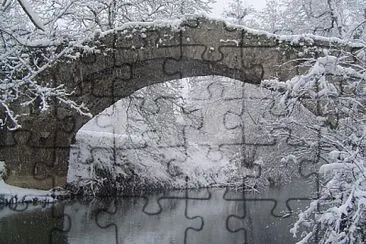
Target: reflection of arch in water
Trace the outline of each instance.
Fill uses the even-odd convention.
[[[74,96],[75,101],[84,103],[90,110],[91,114],[96,115],[120,99],[143,87],[156,83],[179,78],[208,75],[221,75],[250,83],[259,84],[261,80],[278,75],[282,80],[297,74],[296,62],[288,62],[299,57],[309,57],[322,54],[323,49],[333,47],[351,49],[343,43],[330,43],[322,38],[310,37],[280,37],[235,26],[228,26],[225,22],[200,18],[186,19],[179,23],[165,24],[160,23],[130,24],[118,30],[107,33],[87,44],[97,51],[85,52],[78,59],[58,63],[45,72],[42,79],[56,86],[64,83],[68,91],[75,91]],[[80,115],[74,110],[54,104],[48,113],[33,113],[21,121],[22,129],[14,132],[6,131],[1,132],[1,146],[0,151],[1,159],[6,161],[11,173],[9,178],[10,183],[15,175],[30,176],[27,180],[28,186],[55,185],[56,176],[64,177],[67,171],[67,163],[70,145],[77,132],[89,119]],[[30,182],[35,174],[38,181]]]

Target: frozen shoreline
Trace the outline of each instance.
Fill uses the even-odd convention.
[[[27,188],[23,188],[7,184],[4,180],[5,177],[6,167],[4,162],[0,161],[0,203],[3,205],[18,203],[36,202],[51,203],[57,201],[57,197],[65,194],[66,193],[53,190],[42,190]]]
[[[0,180],[0,202],[10,203],[21,202],[31,202],[35,201],[40,202],[44,202],[51,203],[57,201],[55,193],[51,191],[44,190],[40,190],[27,188],[23,188],[15,186],[10,185],[4,182],[4,180]]]

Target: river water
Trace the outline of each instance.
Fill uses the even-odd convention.
[[[153,194],[142,196],[128,196],[112,199],[95,199],[85,202],[77,200],[62,202],[52,205],[13,205],[9,207],[1,206],[0,211],[0,243],[119,243],[131,243],[135,244],[156,243],[168,244],[179,243],[208,243],[213,244],[234,243],[296,243],[289,231],[292,223],[296,220],[298,212],[309,204],[309,200],[297,200],[306,197],[313,196],[315,184],[304,180],[295,180],[290,184],[279,187],[275,187],[260,193],[248,193],[220,188],[194,190],[172,191],[165,193]]]

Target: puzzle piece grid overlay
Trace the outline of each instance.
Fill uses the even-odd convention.
[[[246,110],[246,104],[242,103],[238,110],[235,106],[244,96],[237,98],[224,98],[226,103],[234,103],[231,110],[217,116],[224,118],[221,127],[234,135],[242,135],[237,142],[228,141],[218,145],[209,145],[210,137],[201,133],[204,126],[209,123],[199,111],[188,111],[187,116],[198,113],[202,124],[185,126],[183,130],[183,139],[179,144],[159,146],[164,150],[177,149],[183,149],[185,156],[189,148],[186,135],[192,133],[202,142],[201,146],[208,147],[207,157],[213,160],[221,158],[220,151],[227,147],[240,147],[244,149],[252,147],[272,147],[278,144],[277,139],[273,138],[264,142],[252,142],[246,138],[246,128],[242,118]],[[189,221],[199,221],[199,227],[187,227],[184,231],[183,243],[189,243],[189,235],[194,232],[202,231],[207,223],[202,216],[189,214],[189,204],[193,201],[211,201],[210,188],[205,196],[190,196],[188,189],[174,196],[161,194],[157,199],[158,211],[148,211],[148,197],[139,195],[124,195],[125,198],[142,198],[145,202],[142,212],[149,216],[160,215],[164,210],[161,202],[167,199],[172,199],[184,202],[184,217]],[[117,82],[126,82],[132,78],[133,74],[132,68],[133,64],[119,64],[117,53],[132,49],[130,47],[117,47],[118,40],[114,40],[115,55],[113,59],[116,77],[111,84],[110,91],[100,91],[96,88],[99,77],[87,77],[91,83],[92,90],[96,99],[109,96],[115,104],[119,99],[114,90]],[[279,201],[275,199],[267,198],[247,197],[244,191],[241,198],[230,196],[230,189],[226,188],[222,198],[226,201],[241,202],[244,210],[243,215],[239,216],[234,214],[227,216],[225,229],[231,233],[241,233],[242,243],[248,243],[246,227],[234,228],[229,224],[234,220],[245,220],[246,214],[247,202],[267,202],[273,204],[270,214],[276,218],[285,217],[275,209]],[[51,160],[47,162],[41,162],[34,166],[35,179],[45,180],[44,176],[52,180],[55,187],[54,176],[57,171],[54,164],[57,151],[70,149],[58,145],[57,132],[50,140],[49,146],[38,149],[48,151]],[[181,41],[177,46],[181,48],[181,55],[177,58],[166,58],[163,63],[163,71],[167,77],[178,78],[184,78],[183,70],[177,70],[171,67],[180,67],[179,62],[184,62],[183,52],[189,52],[190,43],[185,43],[189,37],[185,37],[185,32],[179,31]],[[225,48],[237,48],[238,45],[220,45],[217,51],[202,45],[201,59],[210,62],[220,62],[225,56]],[[306,167],[320,161],[320,148],[318,148],[314,159],[305,159],[300,163],[299,172],[304,179],[312,177],[317,192],[319,188],[319,180],[315,171],[306,173]],[[100,209],[95,216],[96,224],[103,229],[114,229],[116,243],[120,243],[120,229],[115,224],[102,222],[101,217],[107,215],[112,215],[118,210]],[[53,216],[57,219],[62,219],[64,227],[52,229],[50,233],[50,244],[56,232],[69,232],[72,226],[72,216],[54,210]],[[74,122],[72,117],[60,118],[57,107],[54,111],[54,116],[60,122],[56,125],[60,133],[69,133],[73,130]],[[250,80],[258,74],[257,70],[262,70],[258,73],[263,77],[263,67],[259,64],[247,66],[245,75]],[[291,128],[275,128],[272,132],[287,130],[286,144],[295,147],[302,147],[301,142],[292,141]],[[291,201],[308,201],[318,196],[300,196],[286,199],[286,208],[291,212]],[[255,174],[246,177],[250,178],[261,178],[262,164],[253,164]],[[23,143],[27,146],[32,145],[30,134],[28,138],[15,138],[13,143]],[[20,205],[14,204],[11,210],[20,212],[27,210],[28,204]],[[238,118],[238,124],[226,124],[225,118],[234,117]],[[116,160],[118,151],[127,149],[115,146],[112,150],[114,160]],[[191,23],[184,26],[188,28],[197,28],[200,23]],[[83,62],[93,63],[93,54],[85,58]],[[244,64],[248,61],[242,52],[240,63]],[[206,87],[210,99],[213,95],[210,85]],[[168,98],[163,96],[154,99],[159,109],[158,101]],[[242,40],[238,47],[243,50],[244,44]],[[207,99],[201,101],[197,98],[198,103],[202,102],[203,106]],[[243,178],[242,188],[247,180]],[[5,145],[11,150],[12,144]],[[167,166],[173,165],[174,158]],[[249,164],[254,162],[243,162],[243,165]],[[37,176],[40,171],[44,177]],[[110,125],[104,125],[100,122],[102,128]],[[224,88],[219,95],[223,96]],[[320,139],[321,128],[318,132]],[[65,124],[70,127],[65,129]],[[240,35],[237,39],[243,39]],[[186,183],[190,179],[186,177]],[[97,147],[92,150],[99,150]],[[281,116],[277,114],[273,116]]]

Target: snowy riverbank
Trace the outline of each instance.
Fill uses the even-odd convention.
[[[65,195],[65,192],[60,191],[48,190],[40,190],[27,188],[23,188],[15,186],[10,185],[5,182],[4,179],[6,175],[6,166],[4,162],[0,161],[0,203],[4,205],[20,202],[24,203],[29,202],[41,202],[52,203],[56,201],[59,196]]]

